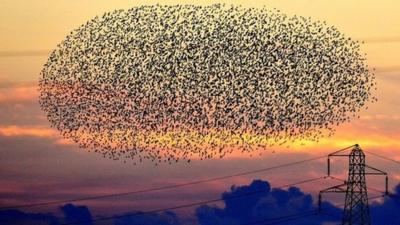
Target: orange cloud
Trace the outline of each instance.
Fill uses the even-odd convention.
[[[360,144],[363,149],[380,149],[383,151],[390,149],[390,152],[394,159],[398,159],[394,150],[400,150],[400,143],[398,143],[400,136],[392,137],[386,135],[376,134],[358,131],[350,125],[348,126],[339,128],[336,133],[336,134],[331,137],[321,138],[318,142],[314,141],[294,140],[296,141],[290,143],[286,146],[277,146],[269,147],[250,152],[244,152],[237,150],[232,151],[230,154],[226,154],[224,158],[227,159],[238,159],[251,158],[251,156],[257,157],[275,149],[277,153],[283,153],[302,152],[312,154],[323,154],[321,153],[337,150],[357,143]],[[54,139],[56,144],[61,145],[73,145],[74,141],[60,137],[60,136],[57,130],[45,127],[31,127],[9,126],[0,126],[0,136],[14,137],[15,136],[28,136]]]
[[[400,140],[400,133],[393,132],[393,136],[380,132],[371,125],[386,127],[381,121],[388,121],[397,123],[400,119],[399,115],[373,114],[369,115],[362,115],[359,120],[355,120],[350,124],[345,124],[338,127],[334,135],[330,137],[323,137],[318,141],[296,140],[286,143],[285,145],[261,148],[250,152],[243,152],[238,149],[233,149],[230,153],[225,155],[225,159],[236,158],[247,158],[251,155],[256,157],[260,154],[274,150],[278,152],[304,152],[318,154],[325,151],[338,149],[352,145],[356,143],[360,144],[362,148],[385,148],[400,149],[400,143],[396,140]],[[0,135],[7,136],[28,136],[54,138],[57,144],[62,145],[70,145],[75,143],[69,139],[64,139],[58,134],[57,130],[43,127],[0,126]],[[36,100],[38,97],[38,87],[32,84],[30,85],[13,85],[0,88],[0,105],[2,102]],[[159,135],[151,133],[143,133],[138,136],[139,140],[139,147],[144,142],[140,142],[145,136],[150,137],[154,142],[158,143],[162,146],[169,146],[175,144],[182,144],[189,136],[198,136],[195,132],[183,133],[178,134],[173,132],[163,135]],[[117,130],[114,136],[108,136],[88,132],[78,133],[78,138],[83,140],[95,138],[98,144],[107,143],[111,145],[117,145],[122,141],[121,138],[125,138],[129,140],[129,136],[119,134]],[[261,140],[267,147],[270,141],[256,136],[249,135],[244,137],[249,143],[256,144]],[[207,135],[200,138],[209,139],[214,138],[213,143],[218,144],[225,140],[216,139],[213,135]],[[233,136],[228,139],[233,143],[225,143],[225,144],[234,146],[234,142],[238,141],[238,137]],[[192,144],[199,144],[195,141],[203,142],[192,138],[187,139],[193,140]]]
[[[376,120],[387,120],[398,121],[400,120],[400,116],[398,115],[390,115],[378,114],[376,115],[369,115],[361,116],[360,119],[363,120],[371,121]]]
[[[22,86],[18,87],[12,87],[0,88],[0,103],[14,101],[36,101],[36,99],[38,99],[39,94],[36,86]]]
[[[400,134],[392,135],[382,134],[378,132],[372,132],[369,130],[364,129],[364,127],[359,127],[353,124],[348,124],[340,127],[336,130],[335,134],[330,137],[325,137],[321,138],[318,142],[307,142],[301,141],[293,143],[292,148],[298,150],[322,148],[330,147],[335,149],[338,148],[338,149],[352,145],[357,143],[361,145],[361,147],[368,148],[381,148],[392,147],[400,149],[400,144],[398,141],[400,138]],[[303,145],[298,144],[301,142]]]
[[[73,145],[74,143],[74,142],[68,139],[62,138],[59,139],[55,142],[59,145]]]
[[[25,136],[44,137],[49,137],[47,138],[59,136],[58,135],[58,133],[54,129],[39,127],[29,127],[9,126],[2,126],[4,127],[0,127],[0,135],[9,137],[14,136]]]

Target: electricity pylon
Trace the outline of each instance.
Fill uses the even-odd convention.
[[[345,154],[342,152],[350,148],[343,149],[328,155],[328,176],[330,176],[331,169],[330,158],[336,156],[349,158],[349,162],[348,179],[342,184],[331,187],[320,191],[319,198],[319,206],[321,209],[321,197],[322,193],[344,193],[346,194],[342,220],[342,225],[371,225],[371,220],[369,210],[368,195],[365,175],[382,175],[386,176],[385,182],[386,194],[388,194],[388,177],[386,172],[380,170],[367,165],[365,162],[365,155],[358,144],[351,146],[353,148],[349,154]],[[366,172],[366,168],[371,171],[373,172]]]

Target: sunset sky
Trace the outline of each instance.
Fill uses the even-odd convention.
[[[356,143],[360,144],[362,149],[380,154],[396,160],[400,159],[400,2],[396,0],[335,1],[295,0],[219,1],[220,3],[239,4],[248,7],[259,7],[264,5],[269,8],[276,8],[289,15],[298,15],[322,21],[337,28],[348,37],[365,42],[362,46],[362,51],[367,54],[367,61],[370,68],[374,68],[377,80],[376,103],[368,105],[368,109],[361,112],[359,119],[353,118],[351,122],[338,126],[334,136],[309,143],[305,146],[294,144],[288,147],[273,147],[260,156],[230,155],[222,159],[215,159],[157,166],[145,163],[137,165],[104,159],[100,155],[88,152],[60,136],[57,130],[51,128],[44,114],[39,107],[37,85],[40,71],[49,54],[71,31],[95,16],[117,9],[128,9],[138,5],[159,4],[191,4],[191,1],[122,1],[90,0],[78,1],[64,0],[54,1],[48,0],[34,1],[1,0],[0,5],[0,206],[83,197],[92,195],[122,192],[166,185],[232,174],[326,154]],[[82,203],[92,207],[96,213],[111,213],[107,209],[112,205],[112,214],[129,210],[145,210],[160,206],[166,206],[215,197],[232,185],[248,184],[253,179],[268,179],[274,186],[295,182],[299,180],[324,175],[326,168],[326,159],[268,173],[261,173],[179,189],[128,198],[108,199],[97,201],[86,201]],[[400,166],[367,154],[367,163],[388,172],[390,176],[390,188],[400,182]],[[304,185],[300,188],[312,193],[335,184],[335,181],[328,180]],[[334,172],[341,178],[346,178],[347,161],[339,160]],[[379,189],[383,188],[382,178],[372,178],[369,184]],[[195,3],[205,5],[217,2],[200,0]]]

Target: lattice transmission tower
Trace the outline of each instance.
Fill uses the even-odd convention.
[[[321,208],[321,193],[346,193],[342,219],[342,225],[371,225],[371,220],[369,211],[368,196],[366,181],[366,175],[385,175],[385,194],[388,194],[388,177],[386,172],[380,170],[367,165],[365,162],[365,155],[357,143],[356,145],[352,146],[352,151],[348,154],[342,153],[350,148],[348,148],[329,154],[328,159],[328,176],[330,176],[331,170],[331,165],[330,158],[336,156],[349,158],[349,162],[348,179],[342,184],[325,189],[320,191],[319,200],[319,205]],[[365,172],[367,168],[368,172]]]

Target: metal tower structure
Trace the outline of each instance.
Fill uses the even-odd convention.
[[[342,153],[350,148],[343,149],[328,155],[328,176],[330,176],[331,168],[330,158],[336,156],[349,158],[349,162],[348,179],[342,184],[328,188],[324,190],[320,191],[319,200],[319,206],[321,206],[321,193],[346,193],[342,221],[342,225],[371,225],[371,220],[369,212],[368,195],[366,181],[366,175],[382,175],[386,176],[385,182],[386,194],[388,193],[388,177],[386,172],[380,170],[367,165],[365,162],[365,155],[358,144],[351,146],[352,150],[349,154]],[[367,168],[368,172],[365,172]]]
[[[347,186],[345,202],[342,225],[351,225],[355,224],[366,225],[371,225],[370,214],[369,216],[368,198],[365,175],[365,155],[361,149],[357,145],[351,152],[349,156],[349,168]]]

